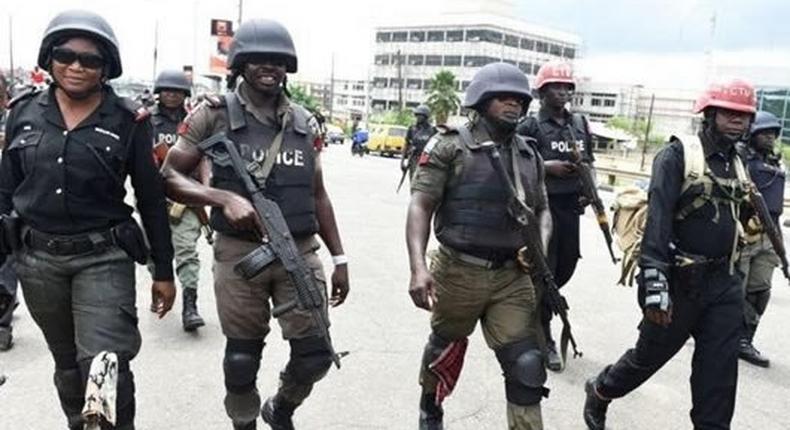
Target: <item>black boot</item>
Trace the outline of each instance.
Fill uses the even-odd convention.
[[[184,288],[182,293],[183,297],[182,322],[184,330],[190,332],[196,330],[196,329],[205,325],[204,319],[198,314],[197,305],[197,290],[193,288]]]
[[[234,423],[233,425],[233,429],[236,430],[256,430],[256,421],[251,421],[251,422],[244,424],[238,424]]]
[[[546,367],[550,370],[556,372],[562,372],[563,368],[562,360],[558,352],[556,347],[556,343],[552,340],[547,340],[546,349],[547,353],[546,360]]]
[[[611,400],[602,400],[596,393],[595,386],[598,379],[594,377],[587,380],[585,387],[586,397],[583,414],[584,420],[589,430],[605,430],[606,413]]]
[[[261,415],[264,421],[270,426],[272,430],[294,430],[292,419],[294,411],[298,405],[294,404],[275,395],[267,399],[261,409]]]
[[[421,396],[420,405],[419,430],[443,430],[443,411],[442,407],[435,404],[435,393],[426,393]]]
[[[749,336],[741,339],[739,347],[739,352],[738,354],[739,358],[752,364],[761,367],[766,368],[770,367],[770,360],[763,356],[753,345]]]
[[[10,327],[4,327],[0,326],[0,351],[7,351],[11,349],[13,345],[13,341],[12,328]]]

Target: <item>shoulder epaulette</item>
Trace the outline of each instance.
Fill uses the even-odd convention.
[[[207,94],[203,96],[206,105],[212,108],[221,108],[227,106],[226,98],[220,95],[216,94]]]
[[[144,105],[129,98],[123,97],[118,97],[118,104],[125,110],[132,114],[135,122],[141,122],[151,116],[150,111],[147,110]]]
[[[7,102],[6,107],[10,109],[20,102],[31,98],[41,93],[43,91],[35,88],[31,88],[23,91],[17,95]]]

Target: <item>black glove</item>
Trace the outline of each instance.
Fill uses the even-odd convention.
[[[646,310],[651,308],[665,312],[669,312],[672,305],[671,299],[669,293],[669,284],[667,278],[662,271],[654,268],[647,268],[642,271],[643,280],[644,296],[642,305]]]

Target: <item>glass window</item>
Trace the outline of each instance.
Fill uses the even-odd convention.
[[[375,77],[373,81],[373,85],[377,88],[386,88],[388,83],[388,78],[382,77]]]
[[[502,62],[509,63],[507,64],[517,65],[517,62],[513,60],[505,59],[503,59]]]
[[[572,59],[575,58],[575,49],[573,48],[565,47],[563,51],[563,56],[566,58]]]
[[[520,41],[520,47],[523,49],[530,50],[534,50],[535,48],[535,41],[531,39],[526,38],[522,38]]]
[[[521,71],[526,74],[532,74],[533,71],[532,67],[533,67],[531,63],[525,62],[520,62],[519,61],[518,66]]]
[[[422,80],[420,79],[407,79],[406,86],[409,89],[422,89]]]
[[[442,64],[442,56],[440,55],[427,55],[425,58],[425,65],[430,66],[441,66]]]
[[[563,51],[561,46],[555,44],[551,44],[550,47],[550,54],[553,55],[557,56],[561,56]]]
[[[458,30],[454,31],[447,31],[446,34],[446,41],[449,42],[458,42],[463,41],[464,35],[464,31],[462,30]]]
[[[537,41],[536,44],[536,51],[539,52],[544,52],[542,53],[548,52],[548,44],[547,42]],[[393,40],[394,42],[394,38],[393,36]]]
[[[443,31],[429,31],[427,34],[427,40],[430,42],[440,42],[445,40],[445,32]]]
[[[408,37],[408,33],[405,31],[401,31],[403,32],[393,32],[392,35],[392,39],[391,37],[392,42],[406,42]]]
[[[375,110],[382,110],[386,108],[386,100],[378,99],[373,99],[371,103],[371,107]]]
[[[396,78],[390,78],[389,83],[390,88],[399,88],[400,86],[400,82],[402,82],[403,81]]]
[[[498,59],[492,57],[482,56],[464,56],[464,66],[469,67],[480,67],[498,61]]]
[[[405,59],[405,55],[400,55],[400,58],[397,54],[393,54],[391,58],[391,64],[394,65],[402,64],[403,63]]]
[[[505,35],[504,42],[505,45],[512,47],[518,47],[519,45],[519,39],[517,36],[511,35]]]
[[[425,40],[426,33],[423,31],[413,31],[409,33],[409,41],[412,42],[424,42]]]
[[[403,128],[399,128],[393,127],[389,129],[388,134],[390,136],[401,137],[405,137],[407,133],[407,129]],[[407,106],[412,107],[417,107],[419,103],[413,102],[409,102],[411,103],[407,103]]]
[[[414,66],[419,66],[424,64],[424,56],[422,55],[409,55],[408,58],[408,64]]]
[[[500,44],[502,43],[503,35],[502,33],[495,31],[490,30],[486,30],[483,35],[483,40],[489,42],[493,43]]]
[[[602,104],[602,100],[598,98],[592,98],[591,101],[591,105],[594,106],[601,106]]]
[[[484,35],[485,31],[483,30],[467,30],[466,35],[466,41],[474,41],[474,42],[483,40]]]
[[[462,57],[460,56],[450,55],[452,56],[444,56],[444,66],[460,66],[462,62]]]
[[[375,64],[378,65],[389,65],[390,63],[390,58],[389,54],[383,54],[381,55],[376,55],[375,58]]]
[[[431,86],[432,79],[426,79],[424,80],[423,81],[423,88],[426,90],[430,90]]]
[[[397,100],[392,100],[388,102],[388,109],[393,110],[393,109],[397,109],[399,108],[399,104]]]
[[[377,32],[376,37],[376,41],[379,42],[390,42],[392,34],[389,32]]]
[[[615,100],[609,99],[605,99],[603,105],[606,107],[614,107],[615,105]]]
[[[537,75],[538,72],[541,66],[538,64],[533,64],[533,73],[531,74]]]

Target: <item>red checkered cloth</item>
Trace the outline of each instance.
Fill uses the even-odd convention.
[[[450,395],[458,381],[463,365],[465,353],[468,345],[468,339],[464,338],[459,340],[451,342],[434,361],[429,364],[428,369],[438,377],[439,381],[436,391],[436,396],[435,401],[436,405],[441,405],[445,397]]]

